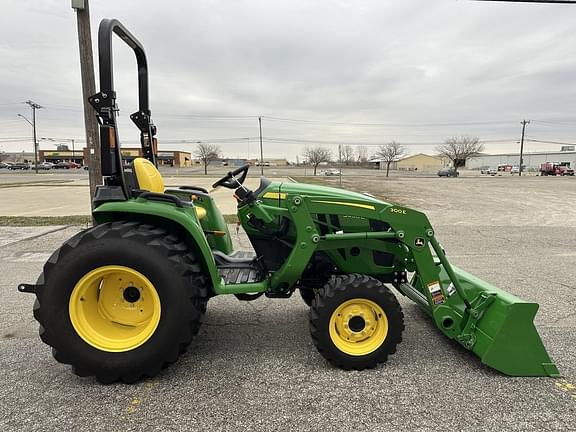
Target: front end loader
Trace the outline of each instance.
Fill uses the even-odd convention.
[[[425,310],[441,333],[477,355],[483,363],[505,374],[515,376],[558,376],[557,368],[548,355],[532,322],[539,305],[521,300],[451,265],[427,217],[421,212],[379,200],[373,196],[333,188],[297,183],[273,182],[263,177],[256,191],[244,187],[249,165],[231,171],[212,186],[234,189],[239,220],[252,245],[252,251],[234,251],[226,223],[208,190],[195,186],[166,187],[156,165],[157,147],[148,98],[148,70],[145,52],[139,41],[116,20],[103,20],[99,29],[100,92],[89,99],[100,121],[102,171],[105,179],[93,198],[95,225],[69,239],[49,258],[36,284],[20,284],[19,291],[35,293],[34,315],[40,324],[40,338],[53,349],[53,356],[81,376],[94,376],[101,382],[131,382],[158,374],[161,369],[177,360],[197,333],[211,296],[234,295],[241,301],[251,301],[260,297],[289,299],[297,290],[310,309],[310,333],[319,353],[335,366],[345,369],[364,370],[385,362],[401,341],[405,320],[394,292],[408,297]],[[118,134],[116,97],[112,73],[112,38],[115,33],[134,50],[138,66],[139,110],[130,116],[140,131],[142,155],[125,168]]]

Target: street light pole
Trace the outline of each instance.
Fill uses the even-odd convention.
[[[38,175],[38,145],[36,134],[36,110],[43,108],[43,107],[36,103],[28,99],[25,103],[31,107],[32,113],[33,140],[34,144],[34,149],[35,171]]]

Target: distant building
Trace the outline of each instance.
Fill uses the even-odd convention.
[[[5,162],[22,163],[34,163],[34,152],[3,152],[2,155]]]
[[[532,152],[523,154],[523,161],[524,169],[528,171],[537,171],[544,162],[570,162],[570,166],[574,168],[576,165],[576,151],[553,151],[551,152]],[[502,165],[520,166],[520,158],[519,153],[504,153],[500,154],[482,154],[466,161],[466,168],[471,169],[485,169]]]
[[[171,166],[179,168],[191,166],[192,158],[190,152],[174,151],[159,151],[158,158],[158,164]]]
[[[285,166],[289,165],[287,159],[275,158],[264,158],[263,162],[265,167],[266,166]],[[248,163],[254,166],[259,166],[260,162],[260,161],[259,157],[258,159],[253,159],[247,160],[247,164]]]
[[[408,156],[391,163],[390,170],[409,171],[434,172],[448,165],[447,161],[441,157],[428,155],[426,154],[421,153]],[[369,160],[369,163],[373,168],[386,170],[387,162],[382,159],[376,158]]]
[[[432,156],[421,153],[417,154],[405,157],[396,162],[396,169],[399,170],[410,171],[431,172],[435,172],[447,165],[442,158],[436,156]]]
[[[39,162],[45,161],[55,163],[66,161],[72,161],[85,166],[89,156],[89,150],[85,147],[84,149],[75,151],[74,153],[70,150],[39,150]],[[159,151],[158,158],[158,165],[162,166],[187,167],[191,166],[191,155],[189,152],[175,151]],[[142,152],[141,148],[121,148],[123,160],[127,163],[131,163],[136,157],[142,157]]]
[[[247,164],[249,162],[245,159],[242,159],[231,158],[227,159],[222,159],[222,166],[239,167]]]

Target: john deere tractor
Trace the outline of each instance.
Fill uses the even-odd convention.
[[[36,284],[20,284],[19,291],[35,293],[34,316],[40,324],[40,336],[59,362],[70,364],[78,376],[94,376],[103,384],[120,380],[129,383],[155,374],[178,359],[198,332],[210,298],[219,295],[235,295],[239,300],[250,301],[262,296],[274,299],[286,299],[298,292],[310,308],[310,335],[321,356],[338,368],[362,370],[385,362],[401,342],[404,323],[402,310],[394,294],[406,296],[424,309],[441,333],[478,355],[483,363],[503,373],[518,376],[556,376],[559,372],[547,353],[532,322],[539,305],[519,299],[451,265],[427,217],[419,211],[382,201],[372,196],[339,189],[296,183],[273,182],[263,177],[255,191],[244,185],[249,165],[233,170],[212,185],[234,190],[239,220],[253,247],[253,251],[234,251],[226,223],[208,190],[195,186],[166,187],[156,165],[157,147],[148,98],[148,69],[144,49],[137,39],[117,20],[103,20],[99,29],[100,92],[89,99],[100,121],[101,167],[105,180],[93,197],[95,225],[66,241],[47,261]],[[143,156],[125,168],[118,134],[116,95],[113,84],[112,41],[114,33],[134,50],[138,67],[139,110],[130,116],[139,129]]]

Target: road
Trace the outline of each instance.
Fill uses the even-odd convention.
[[[55,362],[48,347],[39,340],[32,312],[33,296],[16,293],[17,282],[33,282],[50,252],[79,229],[74,227],[0,227],[0,293],[5,301],[0,303],[0,400],[0,429],[33,431],[72,430],[164,431],[181,430],[312,430],[316,431],[381,430],[567,431],[576,429],[576,312],[576,250],[573,243],[576,235],[575,179],[460,179],[398,179],[369,185],[363,180],[350,180],[349,187],[371,190],[381,196],[408,203],[428,214],[450,259],[457,265],[525,299],[541,304],[535,323],[547,348],[563,375],[563,379],[506,377],[483,366],[477,358],[442,336],[418,308],[402,297],[406,326],[402,345],[384,366],[364,372],[346,372],[330,367],[316,351],[308,334],[308,309],[297,296],[287,300],[260,299],[252,303],[240,302],[230,296],[211,299],[205,323],[186,355],[156,378],[133,385],[99,385],[94,380],[75,377],[68,367]],[[232,234],[238,247],[247,248],[247,238]],[[562,216],[556,215],[558,202],[563,204]]]
[[[90,197],[87,176],[80,173],[71,173],[67,175],[59,175],[23,176],[19,183],[11,177],[0,177],[0,216],[57,216],[90,215]],[[166,176],[165,181],[165,186],[192,185],[203,187],[208,190],[212,190],[212,185],[217,178],[213,176],[208,177],[202,176],[195,177],[185,176]],[[233,191],[225,188],[219,188],[211,193],[223,214],[235,214],[237,204],[233,196]],[[256,189],[259,184],[259,177],[249,177],[244,184],[249,188]],[[282,177],[271,177],[270,180],[287,181]]]

